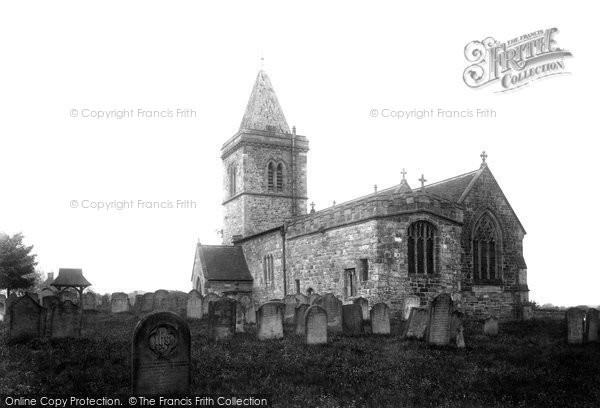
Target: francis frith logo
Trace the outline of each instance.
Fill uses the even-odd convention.
[[[503,43],[496,41],[493,37],[488,37],[481,41],[472,41],[465,46],[464,53],[466,58],[471,64],[464,70],[463,77],[465,84],[473,89],[496,83],[500,85],[496,92],[503,92],[524,87],[534,81],[545,77],[561,75],[567,73],[564,59],[573,55],[568,51],[558,47],[555,37],[558,31],[556,27],[521,35]]]

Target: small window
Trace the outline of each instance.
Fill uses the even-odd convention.
[[[282,192],[283,190],[283,166],[280,162],[277,166],[276,182],[276,186],[277,192]]]
[[[364,281],[368,281],[369,277],[369,268],[368,259],[364,258],[360,260],[360,270],[361,280]]]
[[[296,279],[295,282],[296,293],[298,294],[302,293],[300,291],[300,280],[298,279]]]
[[[236,167],[235,165],[231,165],[229,169],[229,191],[231,196],[235,195],[236,191]]]
[[[274,269],[273,256],[271,255],[265,255],[263,258],[263,271],[265,286],[268,286],[272,284],[274,280]]]
[[[474,230],[472,241],[473,255],[473,272],[475,281],[495,281],[500,279],[498,260],[498,247],[499,235],[495,224],[490,215],[484,214],[479,220]]]
[[[351,297],[356,296],[357,291],[356,282],[356,271],[355,267],[350,269],[346,269],[344,272],[345,294],[346,297]]]
[[[274,165],[271,161],[268,165],[267,174],[267,188],[269,192],[270,192],[274,191],[274,174],[275,168],[274,170]]]

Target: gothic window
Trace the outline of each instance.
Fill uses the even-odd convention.
[[[269,192],[275,191],[274,190],[274,177],[275,167],[273,162],[269,162],[267,170],[267,188]]]
[[[369,270],[368,259],[364,258],[359,260],[360,262],[360,272],[361,280],[364,281],[368,281],[369,277]]]
[[[408,232],[408,270],[409,274],[435,274],[435,227],[427,221],[418,221],[410,225]]]
[[[236,167],[237,166],[233,165],[229,167],[229,188],[230,194],[231,196],[235,195],[236,191]]]
[[[347,297],[356,296],[357,291],[356,282],[356,272],[355,268],[353,268],[344,270],[345,295]]]
[[[276,181],[276,191],[278,192],[282,192],[283,190],[283,167],[282,163],[277,164]]]
[[[263,270],[265,286],[268,286],[272,284],[274,280],[274,269],[273,256],[271,255],[265,255],[263,258]]]
[[[498,253],[499,236],[495,223],[489,214],[484,214],[477,223],[473,233],[472,243],[473,253],[473,276],[475,281],[494,281],[500,278],[499,270]]]

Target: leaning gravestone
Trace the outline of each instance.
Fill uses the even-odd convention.
[[[42,305],[45,310],[45,315],[44,319],[45,321],[44,328],[44,332],[40,334],[46,336],[50,336],[53,309],[61,302],[57,296],[47,296],[43,298],[43,303]]]
[[[327,344],[328,328],[328,322],[327,313],[325,309],[317,305],[314,305],[307,308],[305,315],[305,341],[307,345],[323,344]]]
[[[298,293],[294,295],[299,305],[300,304],[309,304],[309,298],[305,295],[301,293]]]
[[[201,319],[203,316],[203,308],[202,304],[203,302],[201,294],[196,290],[192,290],[187,294],[186,311],[186,315],[188,319]]]
[[[484,324],[483,328],[484,334],[485,334],[489,336],[494,336],[498,334],[499,330],[498,319],[494,316],[489,316],[484,320]]]
[[[403,301],[403,311],[402,309],[403,314],[402,316],[404,320],[408,320],[410,316],[410,312],[412,308],[419,307],[420,307],[420,299],[418,296],[414,295],[408,295]]]
[[[342,328],[342,302],[338,299],[332,293],[328,293],[315,300],[315,304],[324,308],[327,314],[328,324],[328,328],[331,333],[341,333],[343,329]]]
[[[404,334],[404,337],[408,339],[414,338],[415,339],[421,340],[424,338],[428,323],[428,312],[426,308],[412,308],[409,317]]]
[[[128,295],[122,292],[116,292],[111,295],[111,313],[121,313],[130,311],[130,303]]]
[[[58,304],[58,305],[53,308],[52,313],[50,334],[52,338],[79,337],[81,324],[81,316],[77,305],[68,300]]]
[[[158,290],[154,292],[153,303],[153,310],[156,311],[167,311],[167,309],[168,305],[166,300],[169,293],[168,291],[161,289]]]
[[[259,340],[278,339],[283,338],[283,324],[285,304],[280,302],[267,302],[259,307],[257,313],[257,335]]]
[[[372,334],[390,334],[391,332],[389,310],[387,304],[383,303],[377,303],[371,308],[370,314],[371,326]]]
[[[96,298],[94,294],[90,292],[86,292],[83,296],[83,303],[82,301],[83,310],[95,310],[96,308]]]
[[[245,332],[244,324],[245,320],[245,314],[244,307],[240,302],[236,301],[236,316],[235,329],[236,333],[241,333]]]
[[[464,314],[458,310],[454,310],[451,315],[450,329],[449,334],[449,338],[451,343],[457,346],[459,346],[460,341],[459,337],[461,332],[462,334],[463,326],[462,321]],[[464,344],[464,336],[462,340]]]
[[[36,300],[29,295],[26,294],[15,300],[11,300],[11,304],[9,310],[9,340],[20,340],[35,337],[39,337],[41,333],[41,320],[43,317],[43,309]]]
[[[294,317],[295,335],[305,335],[305,315],[306,311],[310,306],[307,304],[299,304],[296,308]]]
[[[208,315],[209,311],[209,307],[210,303],[214,302],[220,299],[219,295],[216,294],[211,292],[206,295],[203,300],[203,313],[204,315]]]
[[[313,305],[317,299],[321,297],[321,296],[316,293],[314,293],[309,296],[309,305]]]
[[[290,324],[293,322],[295,309],[298,303],[297,298],[293,295],[286,295],[284,298],[285,307],[284,316],[284,321],[286,324]]]
[[[566,313],[568,332],[567,340],[569,344],[579,344],[583,343],[584,333],[584,321],[586,312],[582,309],[578,308],[569,308]]]
[[[432,301],[429,313],[429,323],[427,331],[427,343],[431,345],[448,345],[450,338],[450,326],[453,306],[451,296],[447,293],[443,293],[436,296]]]
[[[353,335],[361,334],[362,332],[363,319],[362,314],[362,307],[358,304],[348,304],[342,306],[342,314],[343,330],[344,334]]]
[[[137,325],[133,333],[132,368],[132,383],[133,393],[137,395],[153,395],[188,394],[191,380],[190,372],[191,368],[191,338],[188,324],[183,318],[171,312],[157,312],[145,316]]]
[[[208,315],[209,337],[214,341],[224,340],[232,338],[234,335],[236,327],[236,301],[228,298],[224,298],[216,301],[210,302],[209,306]]]
[[[586,342],[598,342],[599,318],[599,311],[594,308],[589,308],[586,313],[586,317],[585,338]]]
[[[368,300],[362,297],[360,297],[353,300],[353,303],[359,305],[361,308],[362,318],[364,321],[368,321],[370,317],[369,311]]]
[[[154,303],[154,293],[152,292],[148,292],[150,293],[145,293],[142,297],[142,301],[140,307],[140,312],[143,313],[149,313],[153,311]]]
[[[246,324],[256,324],[256,312],[254,308],[254,304],[252,298],[246,295],[240,296],[239,302],[243,305],[244,309],[244,316]]]

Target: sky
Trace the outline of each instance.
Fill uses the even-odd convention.
[[[489,166],[528,233],[523,241],[531,299],[541,304],[571,305],[600,303],[598,266],[593,264],[599,222],[597,216],[597,99],[599,84],[594,11],[554,1],[506,2],[484,5],[479,2],[326,2],[289,2],[25,1],[0,4],[0,162],[1,166],[0,232],[23,233],[36,252],[40,271],[57,272],[60,267],[79,267],[98,292],[168,289],[189,291],[196,242],[220,244],[223,190],[220,146],[237,131],[257,73],[262,66],[270,77],[289,124],[311,141],[308,159],[308,194],[318,210],[341,202],[398,184],[404,167],[412,187],[423,173],[429,184],[479,168],[481,150],[487,151]],[[564,61],[569,74],[546,78],[513,92],[495,93],[491,86],[473,90],[463,82],[465,44],[491,36],[502,42],[537,30],[558,27],[557,45],[574,53]],[[424,110],[441,111],[495,110],[495,117],[392,118],[382,112]]]

